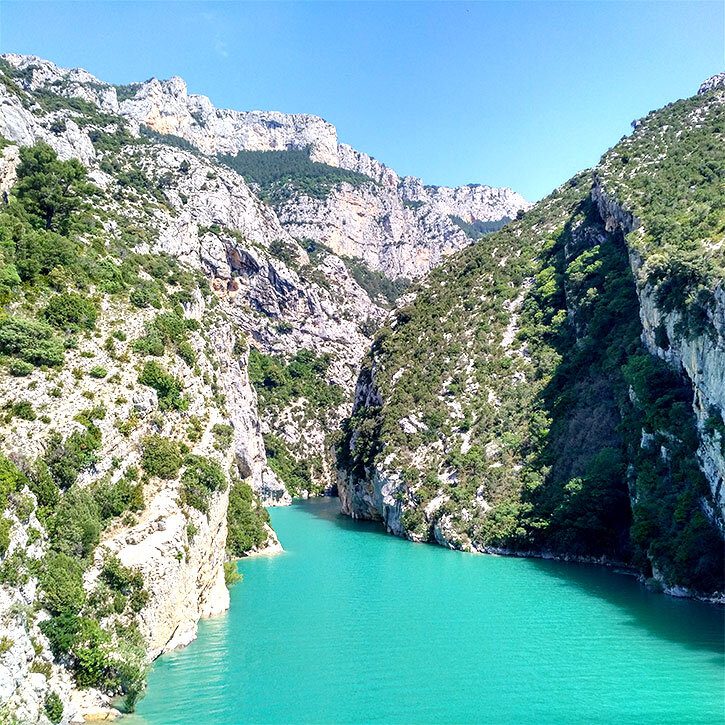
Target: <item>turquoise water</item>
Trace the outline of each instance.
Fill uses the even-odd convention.
[[[336,498],[271,510],[273,523],[287,552],[281,556],[240,561],[244,581],[233,588],[229,614],[200,624],[199,638],[186,649],[159,658],[150,676],[148,693],[138,706],[138,721],[155,724],[244,723],[451,723],[717,723],[725,721],[724,610],[647,592],[635,579],[598,568],[543,561],[471,555],[403,541],[339,515]]]

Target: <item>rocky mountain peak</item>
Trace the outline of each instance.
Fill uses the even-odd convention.
[[[703,94],[716,89],[725,88],[725,72],[720,72],[720,73],[713,75],[701,84],[698,90],[698,94]]]

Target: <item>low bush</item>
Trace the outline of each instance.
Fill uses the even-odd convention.
[[[147,361],[139,378],[139,382],[156,390],[158,395],[159,409],[164,410],[187,410],[189,401],[181,394],[182,384],[180,380],[169,373],[156,361]]]
[[[196,455],[188,455],[184,462],[186,467],[182,476],[181,500],[183,504],[195,508],[203,513],[208,513],[210,497],[212,493],[223,490],[226,486],[226,478],[220,466],[216,461]]]
[[[94,329],[98,313],[96,307],[92,301],[76,293],[62,293],[51,298],[43,313],[44,318],[53,326],[66,331],[76,331],[82,329]]]
[[[62,343],[54,337],[52,328],[44,323],[9,316],[0,320],[0,353],[15,357],[27,363],[31,363],[38,366],[42,365],[55,366],[62,365],[64,357],[64,349]]]
[[[145,438],[142,442],[142,449],[141,466],[147,474],[164,479],[171,479],[176,477],[183,462],[181,446],[178,442],[158,435],[152,435]]]
[[[44,710],[48,718],[53,725],[56,725],[62,721],[64,708],[62,701],[59,695],[54,691],[50,691],[46,697],[44,703]]]
[[[53,615],[77,615],[85,601],[85,592],[83,586],[83,569],[77,559],[64,553],[56,552],[47,554],[43,560],[39,578],[42,605]]]

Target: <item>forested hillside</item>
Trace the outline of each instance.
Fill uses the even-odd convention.
[[[725,218],[722,177],[725,164],[723,87],[719,87],[650,114],[591,171],[576,176],[507,227],[451,258],[422,281],[414,301],[401,309],[377,335],[361,372],[355,406],[340,453],[345,479],[340,491],[345,509],[354,516],[381,518],[395,534],[460,548],[592,558],[628,564],[670,588],[682,587],[706,594],[723,591],[723,390],[718,384],[725,364],[722,295]]]

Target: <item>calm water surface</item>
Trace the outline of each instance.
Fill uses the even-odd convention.
[[[245,580],[233,588],[230,613],[200,624],[199,638],[186,649],[161,657],[151,673],[148,692],[130,723],[197,725],[201,723],[471,723],[725,723],[724,610],[647,592],[634,579],[598,568],[543,561],[470,555],[403,541],[341,516],[337,499],[324,499],[271,510],[272,522],[287,552],[280,556],[239,562]]]

